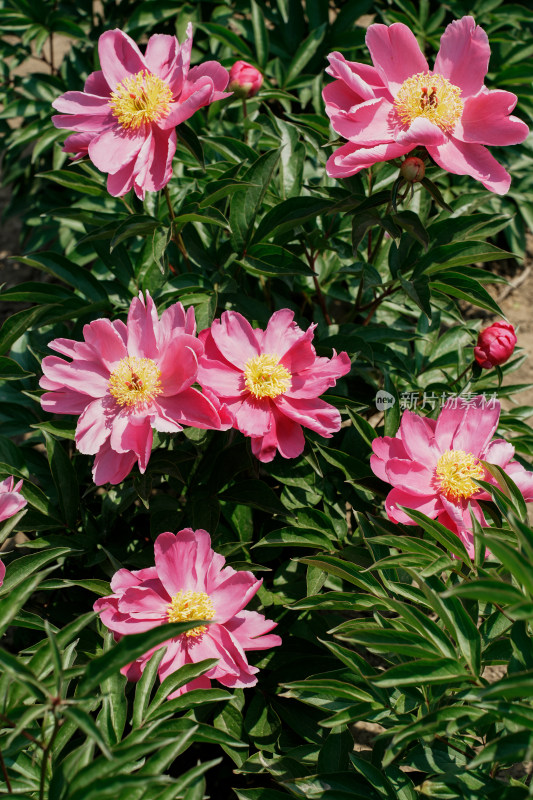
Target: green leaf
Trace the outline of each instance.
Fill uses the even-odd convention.
[[[56,509],[48,497],[19,470],[14,467],[4,463],[0,463],[0,480],[13,476],[17,479],[23,479],[23,484],[21,489],[21,493],[28,502],[28,504],[61,526],[63,524],[61,520],[55,513]]]
[[[77,727],[81,730],[91,739],[96,743],[104,755],[110,759],[112,756],[100,731],[97,725],[91,716],[79,706],[71,705],[64,708],[63,713],[66,718],[74,721]]]
[[[384,688],[389,688],[403,686],[424,686],[434,684],[447,684],[462,683],[472,677],[464,669],[456,660],[440,658],[438,659],[425,659],[411,660],[407,663],[392,667],[376,677],[371,676],[370,680],[378,686]]]
[[[310,530],[299,528],[282,528],[268,534],[252,546],[254,548],[268,546],[283,546],[310,547],[316,549],[334,550],[334,545],[327,535],[318,531]]]
[[[264,482],[256,479],[252,479],[237,483],[220,495],[220,500],[229,500],[242,505],[247,505],[261,509],[269,513],[278,514],[285,516],[290,514],[280,501],[272,489]]]
[[[0,355],[0,380],[19,380],[25,378],[30,377],[35,373],[28,372],[24,369],[14,360]]]
[[[450,295],[469,302],[481,308],[491,311],[497,315],[501,315],[501,310],[498,305],[484,287],[475,279],[462,273],[457,272],[451,271],[438,273],[429,284],[430,288],[434,291],[438,291],[446,295]]]
[[[468,564],[471,561],[465,547],[457,535],[453,533],[447,528],[435,520],[433,520],[417,510],[405,507],[401,507],[404,512],[415,522],[421,526],[430,536],[441,544],[448,550]]]
[[[43,305],[20,311],[8,317],[0,329],[0,354],[7,353],[18,339],[28,331],[52,306],[48,305]],[[4,359],[4,363],[10,361],[10,359]]]
[[[164,680],[159,687],[153,700],[149,707],[146,719],[148,722],[155,717],[155,713],[168,696],[186,684],[199,677],[213,667],[219,660],[215,658],[210,658],[182,666],[166,678]]]
[[[265,275],[271,277],[277,277],[281,275],[313,275],[312,271],[308,265],[290,251],[277,245],[271,244],[257,244],[251,246],[244,259],[235,262],[246,271],[253,275]]]
[[[319,48],[324,38],[326,32],[327,24],[323,23],[321,26],[311,31],[310,35],[300,44],[287,70],[283,87],[284,88],[294,79],[302,74],[302,72]]]
[[[91,693],[104,680],[122,667],[138,658],[152,648],[180,635],[201,624],[210,624],[204,620],[193,620],[186,622],[164,624],[143,633],[131,634],[122,638],[112,649],[91,661],[88,665],[83,678],[79,685],[78,692],[80,696]]]
[[[158,228],[163,224],[158,220],[146,215],[131,215],[116,226],[114,227],[110,245],[111,252],[120,244],[127,239],[136,236],[144,237],[152,234]]]
[[[486,745],[481,752],[477,754],[469,764],[467,769],[474,769],[488,762],[492,764],[496,763],[503,764],[514,763],[530,760],[533,750],[533,732],[520,731],[506,735],[501,735],[495,740]]]
[[[133,711],[132,726],[135,729],[141,726],[145,718],[149,703],[151,693],[157,676],[160,663],[166,652],[166,648],[162,647],[153,654],[146,665],[136,686]]]
[[[0,596],[11,595],[13,589],[26,579],[29,576],[49,563],[74,552],[72,547],[67,546],[49,549],[33,554],[23,556],[11,562],[9,565],[4,582],[0,588]]]
[[[78,482],[75,470],[71,461],[61,444],[56,441],[54,437],[45,431],[43,431],[45,439],[47,452],[53,479],[59,495],[61,510],[66,523],[69,528],[75,528],[78,517],[79,501],[79,491]]]
[[[7,628],[23,606],[35,591],[40,583],[55,567],[51,567],[41,571],[24,580],[10,593],[9,602],[4,602],[0,603],[0,636],[2,636]]]
[[[468,266],[480,262],[492,261],[504,259],[509,257],[509,253],[493,245],[483,242],[471,241],[473,242],[457,242],[432,248],[417,261],[412,278],[417,277],[424,272],[431,274],[459,266]]]
[[[262,70],[264,70],[268,59],[269,45],[268,32],[265,23],[265,17],[256,0],[251,0],[251,12],[255,46],[259,65]]]
[[[97,197],[106,196],[107,192],[104,185],[72,169],[66,170],[54,170],[44,173],[37,174],[35,177],[53,181],[61,186],[89,195]]]
[[[213,23],[204,23],[196,22],[195,26],[204,31],[230,48],[234,52],[240,55],[247,61],[254,61],[253,53],[243,39],[227,27]]]
[[[379,582],[370,574],[363,571],[362,567],[336,557],[323,554],[319,556],[310,556],[299,559],[300,562],[310,565],[318,567],[329,574],[339,577],[378,597],[386,597],[386,592]]]
[[[231,243],[236,252],[243,255],[252,235],[254,222],[272,178],[280,157],[280,149],[275,149],[262,154],[242,176],[242,180],[252,185],[244,192],[239,192],[233,196],[230,209]]]
[[[47,252],[43,254],[33,254],[29,256],[17,256],[17,261],[48,273],[71,285],[89,300],[97,302],[102,300],[108,302],[107,291],[89,270],[76,264],[58,253]]]
[[[309,196],[301,196],[299,197],[292,197],[273,206],[262,219],[253,238],[254,243],[259,242],[273,235],[279,235],[296,228],[311,220],[315,220],[317,216],[331,211],[331,200]]]

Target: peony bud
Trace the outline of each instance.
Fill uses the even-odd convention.
[[[257,68],[244,61],[237,61],[232,67],[229,74],[229,81],[228,90],[233,92],[237,96],[244,99],[251,98],[257,94],[263,82],[263,75]]]
[[[417,157],[408,157],[401,163],[400,172],[404,179],[411,183],[416,183],[422,181],[425,175],[425,166],[423,161]]]
[[[513,353],[517,340],[513,325],[504,321],[500,321],[494,323],[480,332],[474,352],[475,360],[482,368],[489,369],[495,366],[499,366],[507,361]]]

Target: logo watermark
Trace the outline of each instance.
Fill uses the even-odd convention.
[[[475,392],[458,393],[442,392],[443,393],[411,391],[409,392],[401,392],[399,396],[399,406],[401,410],[433,410],[437,408],[443,408],[446,404],[451,408],[465,408],[475,398],[481,398],[481,408],[494,408],[498,398],[496,393],[491,394]],[[392,394],[384,390],[379,390],[375,397],[375,405],[378,411],[388,410],[395,405],[396,399]]]

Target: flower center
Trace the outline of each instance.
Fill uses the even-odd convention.
[[[439,458],[436,468],[436,474],[440,481],[440,491],[447,495],[453,500],[464,499],[468,498],[481,489],[475,484],[473,479],[482,479],[484,475],[484,469],[475,456],[462,450],[448,450]]]
[[[143,70],[132,76],[126,78],[118,84],[112,93],[109,103],[115,116],[123,128],[135,130],[144,125],[153,122],[157,122],[167,117],[170,111],[170,104],[173,98],[172,90],[163,80],[147,71]]]
[[[198,619],[205,619],[209,620],[213,618],[215,614],[215,609],[212,601],[209,595],[204,592],[186,591],[180,591],[173,597],[167,607],[167,614],[168,622],[183,622]],[[191,637],[197,637],[203,634],[207,630],[207,626],[201,625],[185,632],[184,636]]]
[[[291,374],[283,365],[279,363],[279,357],[274,354],[262,354],[248,360],[245,365],[244,371],[246,388],[257,398],[262,398],[267,397],[274,398],[288,390],[291,383]]]
[[[445,132],[451,132],[463,112],[463,102],[460,98],[461,89],[451,83],[445,78],[438,74],[418,73],[407,79],[400,88],[396,97],[394,105],[402,124],[408,126],[418,117],[425,117]]]
[[[110,393],[119,405],[134,406],[150,402],[154,397],[162,392],[160,380],[160,371],[157,365],[153,360],[148,358],[126,357],[121,360],[110,376],[108,385]]]

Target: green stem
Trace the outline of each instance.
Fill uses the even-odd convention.
[[[168,186],[164,186],[164,193],[171,220],[171,237],[180,251],[184,258],[186,266],[186,270],[190,272],[190,261],[183,239],[180,232],[175,233],[174,228],[174,221],[176,216],[172,204],[169,191]],[[176,272],[174,268],[171,269]]]
[[[318,301],[322,311],[325,321],[328,326],[332,324],[331,319],[327,310],[325,299],[316,274],[315,265],[317,254],[313,254],[308,251],[304,244],[303,247],[309,266],[313,273],[313,281],[314,283]]]
[[[39,800],[45,800],[45,787],[48,762],[51,755],[51,752],[54,741],[60,726],[59,719],[54,712],[54,728],[52,734],[48,743],[44,750],[42,758],[41,766],[40,779]]]
[[[4,777],[5,781],[9,794],[12,794],[12,787],[10,782],[9,777],[5,763],[1,749],[0,750],[0,767]]]
[[[247,112],[246,98],[242,98],[243,118],[244,122],[246,120],[248,115]],[[243,122],[243,140],[246,145],[247,143],[247,132],[245,124]]]

